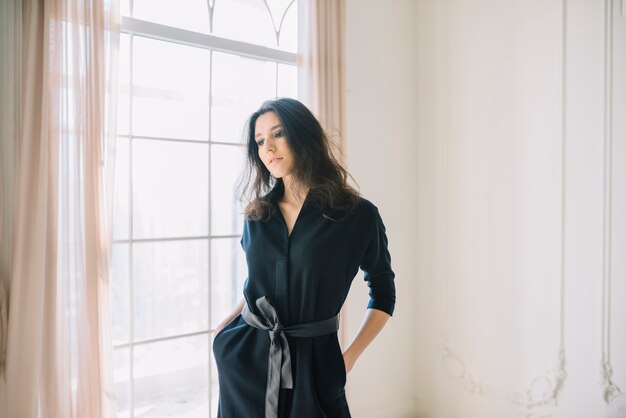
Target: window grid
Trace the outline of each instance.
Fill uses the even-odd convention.
[[[128,314],[128,341],[113,345],[114,349],[121,350],[128,349],[128,397],[129,418],[135,416],[135,384],[134,361],[135,347],[152,343],[203,335],[207,335],[208,345],[207,359],[208,385],[208,413],[212,417],[213,405],[212,393],[213,387],[212,381],[213,375],[212,365],[211,337],[214,332],[212,325],[211,292],[212,292],[211,243],[214,239],[239,238],[239,234],[229,235],[211,235],[211,169],[208,170],[208,235],[134,239],[133,234],[133,139],[145,139],[171,142],[206,143],[209,164],[211,164],[211,145],[215,144],[239,147],[245,147],[245,144],[220,141],[213,141],[211,137],[212,107],[212,93],[213,51],[219,51],[250,58],[274,61],[275,71],[275,98],[278,94],[279,84],[279,63],[296,65],[296,54],[241,42],[193,32],[123,16],[121,31],[129,36],[129,59],[128,134],[122,134],[117,137],[127,139],[129,160],[128,185],[128,211],[129,215],[127,239],[114,240],[114,244],[128,244],[128,294],[127,298]],[[143,136],[133,134],[133,125],[134,71],[133,64],[135,35],[185,45],[206,49],[210,50],[208,121],[209,128],[207,141]],[[208,256],[208,325],[207,329],[189,333],[184,333],[135,341],[134,318],[134,280],[133,251],[135,243],[177,241],[183,240],[207,240]],[[130,0],[131,16],[134,2]]]

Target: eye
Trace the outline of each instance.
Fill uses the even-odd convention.
[[[264,142],[264,140],[261,140],[257,142],[258,147],[259,146],[263,146],[262,145]]]
[[[274,136],[277,137],[282,137],[284,135],[282,130],[278,130],[278,132],[277,130]]]

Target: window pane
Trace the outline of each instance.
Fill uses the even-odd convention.
[[[242,146],[238,145],[225,145],[215,144],[211,146],[211,235],[240,234],[242,230],[243,215],[243,211],[237,199],[237,188],[239,179],[242,173],[245,154],[246,149]]]
[[[147,418],[152,417],[156,418],[167,417],[205,418],[209,415],[208,406],[208,381],[209,354],[208,335],[203,335],[153,343],[137,346],[134,351],[134,388],[135,402],[134,407],[135,417]]]
[[[130,400],[130,374],[129,349],[124,348],[122,349],[115,349],[113,353],[114,371],[114,380],[116,388],[116,398],[118,417],[124,417],[129,416]]]
[[[156,140],[133,139],[133,171],[133,238],[152,238],[186,236],[208,236],[208,144],[175,142]]]
[[[138,243],[133,246],[133,285],[134,339],[138,340],[168,336],[184,333],[203,331],[208,329],[208,247],[207,240],[187,240],[182,241]]]
[[[204,49],[136,36],[133,45],[133,106],[132,110],[133,132],[134,136],[144,136],[204,140],[208,140],[208,105],[210,73],[210,52]]]
[[[207,0],[133,0],[133,17],[140,19],[203,33],[210,33],[210,26]]]
[[[247,276],[247,265],[245,259],[245,254],[239,242],[239,238],[215,238],[211,242],[211,327],[214,328],[233,310],[237,303],[243,296],[243,284]]]
[[[117,240],[129,238],[129,176],[130,168],[129,153],[130,141],[125,138],[118,138],[116,145],[115,174],[115,191],[114,208],[113,231],[113,237]]]
[[[277,41],[273,25],[271,16],[263,0],[217,0],[215,6],[213,20],[213,34],[222,37],[226,38],[274,48],[277,48]]]
[[[297,99],[297,69],[295,65],[278,64],[278,97],[289,97]]]
[[[130,16],[130,0],[120,0],[120,14],[123,16]]]
[[[111,273],[110,294],[111,306],[115,307],[112,311],[112,334],[113,344],[117,344],[129,341],[129,295],[128,291],[129,285],[129,259],[128,254],[129,248],[129,244],[114,244],[112,251],[112,266]]]
[[[213,59],[211,125],[211,137],[212,141],[235,142],[241,143],[245,121],[264,101],[275,97],[276,91],[276,63],[246,58],[226,53],[214,52]]]

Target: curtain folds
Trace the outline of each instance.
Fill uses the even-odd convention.
[[[298,69],[298,97],[312,110],[343,155],[343,150],[345,91],[345,48],[344,21],[345,5],[344,0],[299,0],[299,39],[297,63]]]
[[[117,57],[120,18],[117,0],[22,0],[22,76],[20,129],[17,136],[18,166],[15,187],[15,219],[8,319],[6,380],[7,403],[6,408],[8,418],[95,418],[115,416],[115,396],[112,373],[109,302],[109,269],[112,240],[113,177],[115,149],[115,124]]]
[[[5,389],[3,380],[5,369],[8,310],[9,282],[11,274],[11,269],[13,250],[12,244],[14,235],[13,230],[15,191],[15,183],[17,144],[20,75],[21,71],[20,61],[21,17],[21,0],[6,0],[0,2],[0,69],[0,139],[0,405],[3,404]],[[1,407],[0,416],[4,416]]]

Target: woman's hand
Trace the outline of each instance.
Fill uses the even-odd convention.
[[[343,353],[343,361],[344,359],[346,375],[349,374],[353,367],[356,362],[357,358],[353,357],[349,351],[347,351]]]

